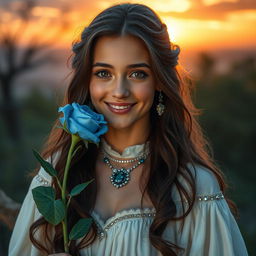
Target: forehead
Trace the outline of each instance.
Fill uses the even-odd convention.
[[[102,36],[97,40],[94,48],[93,59],[94,62],[102,61],[112,63],[110,62],[121,63],[126,63],[130,64],[143,61],[149,64],[150,60],[149,54],[147,48],[142,40],[134,36],[128,35],[123,36]]]

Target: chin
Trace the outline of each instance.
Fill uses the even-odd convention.
[[[131,122],[114,122],[110,120],[108,123],[111,128],[116,129],[124,129],[129,128],[133,125],[132,124]]]
[[[130,125],[126,124],[122,124],[114,123],[115,124],[109,123],[109,126],[113,129],[117,129],[118,130],[130,128]]]

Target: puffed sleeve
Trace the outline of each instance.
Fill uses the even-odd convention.
[[[195,170],[196,174],[196,201],[190,213],[185,219],[183,229],[180,221],[169,223],[164,235],[166,239],[184,248],[184,252],[179,255],[188,256],[214,256],[218,255],[225,256],[246,256],[248,255],[245,244],[237,224],[221,191],[217,180],[212,172],[205,168],[197,166]],[[181,199],[176,202],[178,214],[182,214],[182,210]]]
[[[32,194],[32,189],[38,186],[51,186],[51,176],[41,167],[37,175],[33,179],[30,185],[27,193],[23,202],[12,233],[9,245],[8,256],[40,256],[40,253],[32,244],[29,237],[29,229],[32,223],[40,218],[41,216],[35,204]]]

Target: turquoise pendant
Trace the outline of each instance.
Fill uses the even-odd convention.
[[[123,168],[119,169],[113,169],[112,171],[112,175],[110,177],[111,182],[116,188],[120,188],[124,186],[129,182],[130,178],[130,173],[127,169]]]
[[[112,175],[110,176],[110,180],[113,186],[117,188],[120,188],[128,184],[128,183],[130,179],[130,173],[133,169],[137,168],[140,164],[144,163],[145,159],[144,157],[140,159],[139,160],[137,163],[130,168],[127,169],[122,167],[122,168],[119,169],[115,168],[114,167],[110,162],[108,157],[105,156],[103,159],[104,163],[106,163],[112,171]]]

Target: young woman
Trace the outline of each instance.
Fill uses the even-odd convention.
[[[180,74],[178,63],[179,47],[170,42],[166,27],[154,11],[146,6],[138,4],[120,4],[107,9],[100,13],[82,33],[81,40],[73,45],[74,55],[72,61],[74,72],[64,100],[63,105],[74,102],[87,105],[99,113],[103,114],[108,123],[108,132],[102,136],[99,147],[91,143],[86,151],[84,146],[73,160],[68,181],[68,189],[88,180],[95,179],[84,191],[72,201],[68,215],[70,228],[82,217],[92,217],[94,221],[88,235],[78,241],[70,243],[70,255],[93,256],[121,256],[188,255],[192,256],[207,255],[243,256],[247,255],[245,244],[230,209],[231,203],[227,204],[224,195],[226,185],[220,172],[207,152],[207,143],[195,118],[198,113],[190,99],[189,86]],[[32,198],[31,189],[40,185],[57,187],[55,181],[41,168],[32,182],[16,223],[10,243],[9,256],[64,255],[62,230],[60,225],[54,227],[48,224],[38,211]],[[54,126],[42,156],[51,160],[62,178],[71,136]],[[132,169],[127,180],[124,173],[120,173],[120,177],[113,178],[113,169]]]

